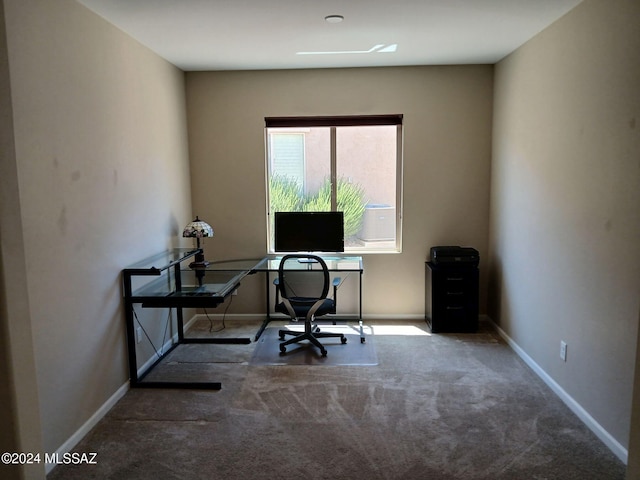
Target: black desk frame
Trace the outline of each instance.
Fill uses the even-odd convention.
[[[129,364],[130,384],[131,388],[179,388],[220,390],[221,382],[185,382],[163,381],[143,381],[149,372],[155,367],[171,352],[181,344],[251,344],[251,338],[188,338],[184,337],[183,308],[215,308],[240,285],[239,281],[245,275],[252,272],[242,272],[234,276],[220,293],[212,295],[200,296],[190,295],[188,291],[183,291],[181,272],[181,263],[202,252],[202,249],[188,250],[176,249],[173,259],[158,267],[154,266],[135,267],[127,268],[122,271],[123,280],[125,316]],[[137,366],[136,347],[134,304],[142,304],[142,308],[175,308],[177,321],[178,341],[172,345],[170,349],[162,354],[155,362],[139,375]],[[136,276],[161,276],[162,272],[173,268],[174,291],[159,294],[146,286],[134,292],[132,286],[132,278]]]

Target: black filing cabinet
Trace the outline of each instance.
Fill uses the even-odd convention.
[[[435,264],[429,261],[426,265],[426,281],[425,312],[426,320],[433,333],[469,333],[476,332],[478,328],[479,278],[479,271],[477,266],[470,264],[451,263],[441,264]]]

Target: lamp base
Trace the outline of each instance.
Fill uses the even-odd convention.
[[[190,269],[195,270],[196,276],[199,286],[202,286],[206,268],[211,262],[206,261],[203,252],[195,255],[195,261],[189,264]]]
[[[195,255],[195,257],[194,262],[190,263],[189,267],[193,269],[204,268],[210,264],[210,262],[205,260],[204,255],[203,253],[199,253]]]
[[[202,261],[200,262],[196,261],[189,264],[189,267],[193,269],[204,268],[210,264],[210,262],[208,261]]]

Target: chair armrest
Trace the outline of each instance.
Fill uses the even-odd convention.
[[[275,305],[277,305],[280,303],[279,290],[279,278],[277,277],[273,280],[273,284],[274,284],[276,288],[275,289],[276,296],[275,301]]]
[[[333,298],[335,304],[337,301],[337,290],[340,285],[342,281],[341,277],[334,277],[332,281],[333,289]]]

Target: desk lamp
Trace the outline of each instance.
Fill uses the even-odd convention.
[[[196,237],[197,247],[200,250],[200,238],[207,237],[212,237],[214,234],[213,228],[207,223],[200,220],[197,215],[196,218],[185,227],[183,231],[183,237],[192,238]],[[203,250],[195,256],[195,261],[188,266],[193,269],[203,269],[210,263],[205,260]],[[203,275],[205,271],[201,271]]]

